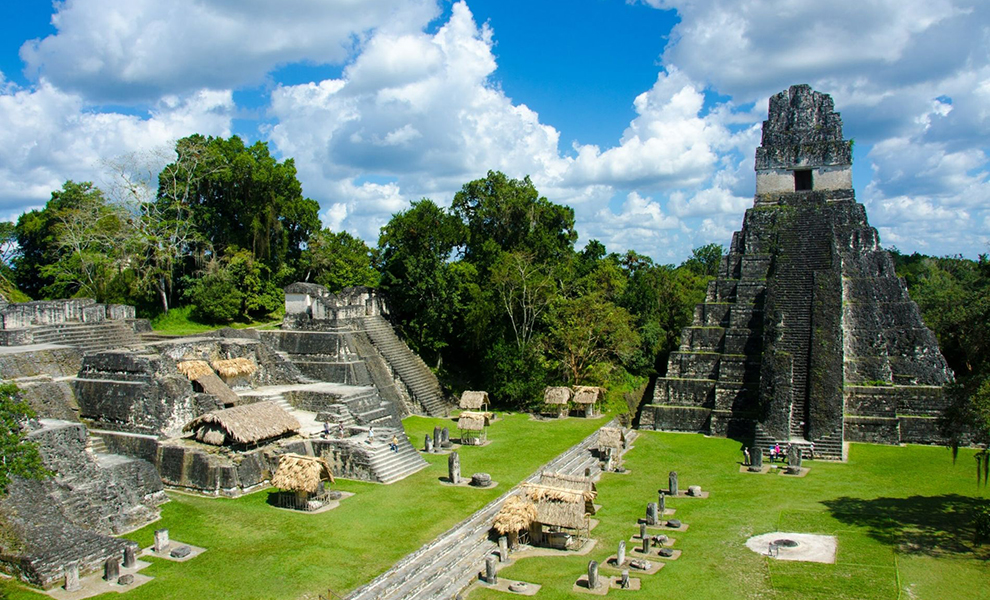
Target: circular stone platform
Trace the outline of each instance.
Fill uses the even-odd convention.
[[[781,560],[827,563],[835,563],[837,548],[837,542],[835,536],[785,532],[772,532],[748,538],[745,545],[754,552],[765,555],[770,555],[770,548],[773,543],[774,548],[772,557]]]

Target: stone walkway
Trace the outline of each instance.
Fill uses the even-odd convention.
[[[396,563],[393,567],[371,582],[349,594],[345,600],[449,600],[465,587],[477,579],[479,573],[484,570],[484,558],[497,549],[497,544],[488,539],[492,520],[508,497],[519,492],[521,484],[513,488],[446,532]],[[593,451],[597,447],[598,430],[582,441],[543,466],[521,483],[534,482],[543,471],[552,471],[575,475],[584,475],[586,468],[590,468],[592,477],[597,477],[600,472],[598,460]],[[617,426],[617,421],[612,421],[605,426]]]

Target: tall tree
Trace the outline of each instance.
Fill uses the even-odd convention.
[[[490,268],[499,257],[500,252],[520,252],[530,255],[535,263],[553,262],[565,259],[572,253],[577,234],[574,225],[574,213],[572,208],[552,203],[540,195],[528,176],[521,180],[509,178],[501,172],[489,171],[486,178],[466,183],[453,199],[452,211],[466,223],[468,232],[466,243],[465,258],[477,266],[483,272]]]
[[[381,287],[389,297],[393,316],[413,347],[438,359],[440,351],[451,343],[455,336],[456,323],[462,318],[457,312],[460,304],[458,296],[462,288],[460,277],[466,273],[450,264],[451,255],[464,243],[465,231],[461,221],[427,198],[413,203],[408,210],[395,214],[381,232],[378,244],[378,259],[381,276]]]
[[[332,292],[338,292],[347,286],[365,286],[374,287],[378,285],[380,277],[372,265],[372,252],[363,241],[346,232],[333,232],[328,229],[322,229],[310,237],[302,259],[305,275],[303,279],[307,281],[311,280],[326,287]]]

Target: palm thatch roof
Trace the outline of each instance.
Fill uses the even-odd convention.
[[[533,503],[524,497],[517,495],[508,497],[494,519],[493,526],[500,534],[518,532],[528,528],[537,519],[537,508]]]
[[[221,377],[229,378],[244,375],[249,375],[255,372],[258,367],[250,360],[246,358],[241,357],[232,359],[218,360],[212,362],[212,367]]]
[[[195,381],[204,376],[210,374],[214,374],[213,370],[207,362],[202,360],[187,360],[176,363],[178,370],[190,380]]]
[[[522,487],[525,495],[537,506],[537,516],[536,521],[544,525],[554,526],[575,529],[582,529],[588,526],[588,514],[594,512],[593,502],[594,494],[590,492],[584,492],[534,484],[526,484]]]
[[[577,386],[575,389],[573,402],[577,404],[594,404],[600,401],[604,396],[605,392],[604,388],[589,386]]]
[[[625,438],[625,434],[623,430],[619,428],[604,427],[599,430],[598,445],[599,448],[612,448],[623,449]]]
[[[217,434],[223,434],[223,443],[253,444],[299,430],[300,425],[297,420],[274,402],[268,401],[244,405],[205,414],[191,421],[184,426],[183,431],[196,430],[196,439],[217,445]]]
[[[482,412],[473,412],[465,411],[460,414],[458,421],[458,428],[467,431],[480,431],[490,424],[490,414]]]
[[[544,395],[544,403],[550,405],[566,405],[572,397],[572,390],[567,387],[546,387]]]
[[[483,408],[489,404],[489,397],[487,391],[464,391],[460,399],[459,407],[462,409],[477,410]]]
[[[542,472],[539,481],[539,485],[583,492],[591,492],[593,496],[597,494],[597,489],[595,483],[591,478],[578,475],[570,475],[554,472]]]
[[[335,481],[330,467],[325,458],[301,455],[293,453],[280,455],[277,469],[271,480],[272,485],[283,490],[292,491],[316,492],[320,489],[322,480],[328,479],[331,483]]]

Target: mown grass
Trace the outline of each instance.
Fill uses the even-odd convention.
[[[262,329],[271,327],[281,321],[266,320],[253,322],[236,322],[228,324],[202,323],[192,318],[193,306],[189,305],[172,308],[167,313],[159,314],[151,319],[152,329],[158,333],[169,335],[192,335],[226,327],[230,327],[239,329],[252,327]]]
[[[508,415],[490,428],[491,444],[481,448],[465,447],[460,452],[463,473],[488,472],[499,485],[486,490],[442,486],[438,479],[447,475],[446,455],[425,456],[431,466],[390,486],[341,479],[334,488],[355,493],[333,511],[311,515],[276,509],[267,504],[267,491],[235,499],[213,499],[173,493],[163,509],[161,520],[127,536],[145,547],[152,545],[154,529],[168,527],[174,540],[207,548],[207,552],[184,564],[149,558],[152,565],[141,572],[156,579],[126,594],[130,600],[182,599],[201,600],[314,598],[330,589],[341,595],[371,580],[401,558],[473,513],[549,460],[585,437],[605,421],[572,419],[555,422],[534,422],[526,415]],[[456,421],[410,417],[404,423],[413,444],[420,448],[424,435],[436,425],[452,427],[452,437],[457,437]],[[36,599],[34,592],[9,586],[10,599]],[[120,598],[115,593],[102,598]]]
[[[637,531],[636,519],[644,515],[647,502],[655,501],[658,488],[666,488],[669,470],[678,470],[681,488],[697,483],[712,493],[708,499],[673,499],[666,503],[690,529],[672,535],[683,555],[653,576],[642,576],[642,590],[620,594],[633,598],[677,597],[682,599],[887,600],[920,598],[969,600],[990,598],[989,548],[972,548],[971,514],[976,502],[987,500],[987,489],[977,489],[970,452],[962,455],[954,466],[947,448],[894,447],[853,444],[848,464],[813,462],[810,474],[804,478],[738,473],[739,442],[692,435],[643,432],[627,457],[628,475],[605,474],[599,485],[600,524],[591,534],[600,541],[590,555],[581,557],[523,559],[500,572],[501,577],[543,583],[539,598],[573,598],[572,586],[592,558],[602,563],[614,553],[619,540],[628,539]],[[745,548],[746,538],[774,530],[835,535],[839,543],[836,564],[772,561]],[[470,593],[469,600],[502,598],[498,593],[480,588]],[[602,574],[617,574],[602,567]]]
[[[641,592],[611,592],[629,598],[832,600],[990,599],[990,547],[972,546],[971,509],[988,498],[988,490],[976,486],[971,452],[963,451],[955,465],[945,448],[852,445],[848,463],[813,462],[809,476],[800,479],[738,472],[739,442],[692,435],[642,432],[626,459],[629,474],[604,474],[599,484],[600,524],[592,533],[599,543],[588,556],[522,559],[499,572],[503,577],[541,583],[540,599],[575,598],[572,586],[591,558],[603,563],[620,541],[639,531],[635,521],[666,484],[669,470],[679,471],[681,487],[696,484],[711,492],[710,498],[667,500],[690,530],[672,535],[683,555],[653,576],[642,576]],[[127,537],[150,546],[155,528],[168,527],[174,539],[208,548],[199,558],[180,564],[152,559],[153,565],[142,572],[156,579],[126,595],[134,599],[313,599],[331,589],[340,596],[375,577],[393,563],[458,522],[604,423],[604,419],[536,422],[523,415],[509,415],[492,425],[489,446],[461,448],[462,474],[486,471],[500,484],[492,490],[443,487],[438,480],[446,475],[447,456],[426,456],[432,466],[390,487],[344,480],[335,487],[356,493],[337,509],[317,515],[297,514],[268,507],[265,492],[230,501],[173,494],[161,520]],[[744,548],[748,537],[776,530],[835,535],[838,540],[837,562],[830,565],[769,560]],[[454,421],[413,417],[405,420],[406,431],[417,448],[435,425],[448,426],[457,435]],[[468,599],[504,599],[504,593],[475,588]],[[19,600],[38,597],[32,592],[11,588],[10,597]],[[603,566],[602,575],[616,574]]]

